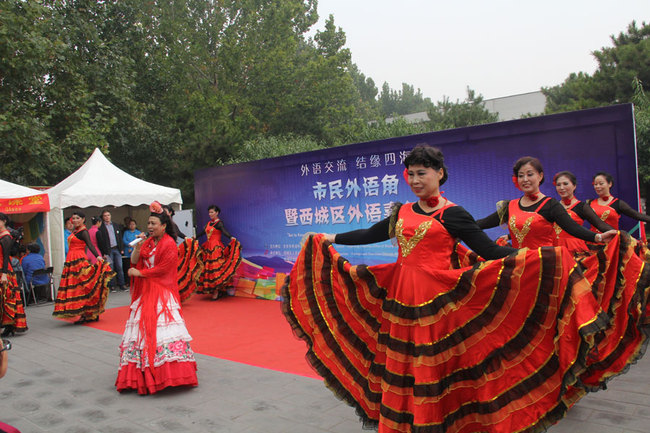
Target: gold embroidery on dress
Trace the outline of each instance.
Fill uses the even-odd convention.
[[[418,243],[422,240],[426,233],[433,223],[433,219],[426,221],[422,222],[416,229],[413,236],[409,239],[406,239],[403,234],[403,219],[400,218],[397,222],[395,228],[395,233],[402,252],[402,257],[407,257],[412,251]]]
[[[609,209],[604,212],[603,213],[600,218],[603,222],[606,221],[610,213],[610,211]]]
[[[559,240],[560,233],[562,232],[562,228],[556,223],[554,223],[553,226],[553,228],[556,234],[556,236]]]
[[[523,243],[523,240],[530,230],[530,226],[533,220],[532,216],[527,219],[523,225],[521,231],[517,229],[516,222],[516,218],[514,215],[510,217],[509,224],[510,228],[512,232],[515,236],[520,247]]]

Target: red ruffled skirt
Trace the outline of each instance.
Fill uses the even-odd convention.
[[[209,240],[202,246],[203,252],[204,269],[200,276],[198,293],[212,293],[229,280],[234,275],[237,268],[241,262],[241,244],[234,238],[229,245],[224,247],[222,244],[218,243],[211,245]]]
[[[8,272],[8,281],[5,283],[0,283],[0,327],[13,326],[15,332],[22,332],[27,331],[26,318],[22,296],[22,293],[19,288],[15,274],[12,272]]]
[[[115,275],[108,263],[104,261],[98,261],[92,266],[83,251],[70,250],[66,259],[63,270],[60,285],[58,289],[53,316],[61,318],[72,318],[80,316],[90,319],[97,318],[104,310],[109,291],[108,283]]]
[[[191,339],[184,322],[179,305],[174,296],[169,296],[165,307],[159,299],[155,312],[157,316],[153,322],[155,327],[150,336],[152,340],[151,344],[147,342],[147,337],[141,325],[141,313],[140,302],[150,302],[151,298],[145,295],[132,303],[130,315],[127,321],[120,348],[120,366],[115,384],[118,391],[135,390],[140,394],[153,394],[167,387],[174,386],[198,386],[197,367],[193,352],[189,343]],[[151,358],[148,349],[155,348],[155,353]]]
[[[396,263],[376,266],[353,266],[320,236],[313,236],[305,244],[283,289],[283,311],[294,330],[308,345],[307,359],[337,396],[356,408],[365,425],[379,427],[379,432],[478,432],[505,433],[542,430],[563,417],[567,409],[581,397],[578,377],[594,377],[597,383],[611,372],[595,349],[603,332],[613,325],[592,293],[592,286],[567,250],[553,247],[525,250],[500,260],[483,261],[466,251],[454,251],[456,264],[474,261],[475,265],[458,269],[425,270]],[[424,295],[430,300],[416,305],[411,301],[420,298]]]
[[[198,282],[204,267],[203,261],[201,257],[202,253],[199,243],[195,238],[185,238],[183,242],[178,245],[178,255],[179,259],[178,266],[178,282],[180,301],[183,302],[191,297],[197,287]]]

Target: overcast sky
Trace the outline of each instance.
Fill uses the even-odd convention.
[[[330,14],[334,15],[335,24],[345,32],[353,61],[365,75],[371,77],[379,90],[385,81],[394,89],[401,89],[401,82],[409,83],[436,102],[447,96],[453,101],[465,98],[467,85],[487,99],[535,91],[541,88],[560,84],[571,72],[593,73],[597,65],[590,52],[611,45],[610,36],[624,31],[632,20],[650,22],[650,0],[549,0],[541,1],[517,0],[318,0],[319,23],[314,28],[324,29],[324,21]]]

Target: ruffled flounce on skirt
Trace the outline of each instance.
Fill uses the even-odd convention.
[[[115,384],[118,391],[135,390],[140,394],[153,394],[167,387],[174,386],[198,386],[197,367],[193,352],[190,346],[191,337],[188,332],[180,312],[180,306],[171,296],[167,306],[171,314],[171,318],[162,313],[158,315],[156,330],[155,354],[153,358],[153,365],[150,364],[145,342],[141,332],[140,323],[141,311],[138,307],[141,297],[132,303],[130,315],[126,323],[125,329],[120,347],[120,366]],[[159,313],[164,309],[160,301],[158,307]]]
[[[61,281],[58,289],[53,316],[63,318],[71,318],[79,316],[90,318],[97,318],[104,310],[109,291],[108,283],[115,275],[108,263],[104,261],[98,261],[92,266],[83,252],[73,257],[68,256],[63,268]]]
[[[198,241],[193,238],[186,238],[183,242],[178,245],[178,253],[179,257],[178,268],[178,283],[180,300],[183,302],[190,298],[197,288],[197,284],[203,270],[204,266],[202,258],[202,251]]]
[[[355,408],[366,426],[378,426],[380,432],[488,432],[501,433],[541,431],[564,416],[566,410],[582,396],[583,377],[595,377],[596,386],[609,374],[609,353],[599,354],[596,349],[598,336],[614,325],[594,295],[590,282],[567,250],[553,247],[525,250],[500,260],[482,261],[465,251],[456,257],[456,264],[474,260],[473,266],[447,270],[431,270],[394,264],[371,266],[353,266],[318,234],[310,238],[303,248],[283,289],[283,311],[297,335],[308,344],[307,359],[337,396]],[[423,296],[429,300],[415,304],[411,301]]]
[[[203,248],[203,253],[204,269],[200,276],[198,293],[212,293],[229,280],[235,273],[241,261],[241,245],[238,240],[234,239],[225,248],[222,244],[210,245],[208,241]]]
[[[15,332],[25,332],[28,328],[26,322],[26,318],[21,290],[19,289],[15,273],[9,272],[7,283],[0,283],[0,327],[13,326]]]

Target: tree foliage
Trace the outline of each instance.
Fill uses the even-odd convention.
[[[541,89],[547,98],[546,112],[551,113],[576,110],[627,102],[631,102],[635,91],[633,82],[636,77],[643,83],[644,90],[648,90],[647,86],[650,81],[650,24],[642,23],[640,29],[634,21],[628,26],[627,32],[622,32],[617,36],[610,36],[613,46],[594,51],[593,55],[599,64],[593,76],[583,72],[573,73],[560,85]]]
[[[3,0],[0,21],[0,178],[28,185],[54,185],[83,163],[96,146],[101,148],[115,165],[146,180],[182,188],[185,201],[192,203],[194,170],[214,165],[317,149],[323,147],[426,132],[426,125],[413,125],[401,120],[386,124],[384,117],[428,110],[434,105],[409,83],[394,91],[385,83],[380,94],[372,78],[365,76],[352,61],[344,32],[330,15],[322,28],[306,36],[318,20],[316,0],[225,0],[221,1],[191,0],[105,0]],[[454,103],[444,102],[451,114]],[[464,127],[460,119],[451,124]]]
[[[634,20],[628,27],[626,32],[622,32],[617,36],[611,36],[612,47],[602,47],[593,53],[598,63],[598,69],[591,75],[582,72],[571,74],[561,85],[542,89],[547,99],[546,113],[551,113],[590,108],[614,104],[631,102],[635,104],[635,115],[640,178],[645,197],[650,191],[650,168],[650,128],[647,93],[649,89],[650,77],[650,24],[642,23],[639,28]]]
[[[467,87],[467,98],[463,101],[452,102],[446,97],[428,110],[429,122],[429,127],[432,131],[484,124],[498,121],[498,114],[489,112],[485,107],[482,95],[476,95],[475,91]]]

